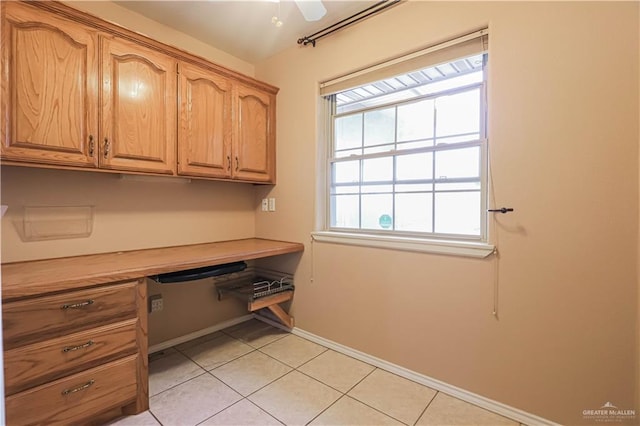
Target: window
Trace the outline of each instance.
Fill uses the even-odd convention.
[[[366,72],[355,78],[342,79],[337,85],[340,89],[326,92],[328,136],[325,230],[332,232],[443,241],[486,242],[487,145],[486,132],[486,31],[466,37],[462,42],[456,41],[443,48],[431,48],[432,55],[426,55],[429,65],[407,70],[407,61],[395,62],[406,69],[402,74],[390,74],[394,70],[370,73],[382,79],[369,80]],[[359,85],[347,87],[357,79]]]

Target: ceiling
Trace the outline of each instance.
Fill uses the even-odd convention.
[[[356,13],[378,2],[377,1],[361,0],[342,1],[324,0],[324,5],[328,13],[317,22],[306,22],[293,0],[270,1],[266,0],[250,0],[166,1],[147,0],[143,1],[116,1],[117,4],[215,47],[250,63],[256,63],[287,48],[296,46],[299,38],[309,35]],[[277,28],[271,21],[276,15],[284,24]]]

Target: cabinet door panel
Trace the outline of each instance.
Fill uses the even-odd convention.
[[[234,177],[238,179],[267,182],[274,182],[275,144],[275,113],[272,98],[268,95],[255,89],[239,85],[237,89],[237,103],[236,132],[234,140]]]
[[[227,79],[197,67],[186,64],[181,64],[179,81],[181,98],[180,113],[181,121],[178,130],[178,173],[184,175],[229,178],[231,171],[231,97],[230,84]]]
[[[103,39],[103,110],[100,167],[123,170],[154,172],[170,174],[175,174],[176,112],[176,63],[174,59],[160,53],[122,40],[112,39]]]
[[[2,67],[4,74],[2,81],[2,105],[4,121],[2,125],[2,158],[10,160],[81,166],[96,166],[96,160],[93,154],[98,129],[97,110],[97,79],[98,65],[97,34],[82,26],[12,2],[6,5],[7,19],[3,28]]]

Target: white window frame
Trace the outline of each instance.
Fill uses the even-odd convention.
[[[333,116],[335,105],[327,96],[319,95],[320,133],[319,171],[321,169],[318,185],[317,231],[311,234],[315,241],[409,251],[482,258],[494,252],[494,246],[488,243],[488,218],[486,213],[489,187],[488,171],[487,111],[487,69],[485,65],[482,82],[454,89],[457,92],[479,87],[481,91],[481,119],[480,140],[469,145],[480,146],[481,164],[480,168],[481,198],[481,233],[479,237],[450,235],[431,233],[416,233],[397,231],[378,232],[365,229],[330,228],[330,208],[333,143]],[[384,154],[391,157],[395,154],[406,154],[406,151],[391,151]],[[423,150],[433,152],[442,150],[435,146]],[[440,96],[444,93],[419,97],[422,99]],[[414,98],[407,102],[415,102],[420,98]],[[358,71],[357,75],[362,75],[364,71]],[[402,103],[396,102],[391,105],[398,105]],[[377,105],[375,109],[384,107]],[[396,58],[393,63],[399,63]]]

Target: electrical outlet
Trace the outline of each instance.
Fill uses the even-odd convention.
[[[262,199],[262,211],[268,211],[268,207],[269,205],[268,200],[269,199],[266,198]]]
[[[268,201],[268,209],[271,213],[272,212],[276,211],[275,198],[269,198]]]
[[[163,299],[161,294],[156,294],[158,295],[153,295],[149,296],[149,312],[151,313],[155,312],[159,312],[163,310]]]

